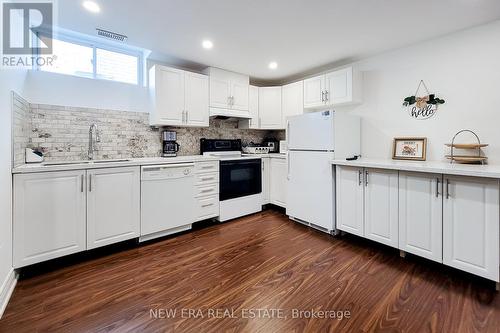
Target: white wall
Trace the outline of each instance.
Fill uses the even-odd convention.
[[[444,144],[450,142],[454,134],[461,129],[470,129],[476,132],[482,141],[491,145],[486,151],[490,159],[490,163],[500,163],[500,20],[489,24],[409,47],[393,51],[363,60],[356,64],[364,72],[363,89],[364,104],[358,106],[341,108],[362,115],[362,153],[364,157],[377,158],[392,158],[392,138],[400,136],[424,136],[428,138],[428,151],[427,160],[444,160]],[[445,100],[446,104],[440,106],[435,116],[427,120],[416,120],[411,118],[402,106],[403,99],[414,94],[420,79],[425,81],[429,89]]]
[[[25,92],[25,97],[30,103],[37,104],[46,104],[77,107],[82,107],[125,111],[144,112],[149,112],[149,97],[147,88],[140,86],[103,80],[90,79],[47,72],[33,71],[29,71],[26,79]]]
[[[11,91],[13,90],[23,96],[23,86],[26,75],[26,71],[16,70],[1,70],[0,73],[0,296],[7,278],[12,270],[12,231],[11,227],[12,205],[12,182],[11,168],[12,164],[11,139]]]

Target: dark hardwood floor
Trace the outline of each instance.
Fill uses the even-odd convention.
[[[335,238],[290,221],[281,213],[269,210],[262,213],[109,254],[105,254],[22,279],[19,283],[0,323],[0,332],[285,332],[486,332],[500,332],[500,295],[495,292],[493,283],[450,268],[411,256],[401,259],[398,251],[351,236]],[[338,311],[314,315],[346,316],[341,320],[333,318],[292,318],[300,310],[311,311]],[[168,309],[177,310],[174,318],[165,318]],[[215,312],[218,310],[233,309],[234,313]]]

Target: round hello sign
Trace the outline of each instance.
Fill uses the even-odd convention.
[[[407,108],[409,115],[413,118],[419,120],[423,120],[431,118],[435,115],[439,105],[445,103],[444,100],[436,97],[435,94],[430,94],[423,80],[421,80],[414,96],[405,97],[403,105]],[[422,97],[418,97],[419,91],[422,86],[425,88],[426,94]]]

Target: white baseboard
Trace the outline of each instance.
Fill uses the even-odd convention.
[[[11,270],[3,283],[0,288],[0,319],[1,319],[6,308],[17,283],[17,274],[14,269],[11,269]]]

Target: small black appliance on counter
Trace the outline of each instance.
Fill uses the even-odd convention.
[[[179,150],[180,146],[176,141],[176,132],[174,131],[163,131],[162,133],[162,137],[163,145],[162,143],[163,151],[162,156],[165,157],[176,157]]]

